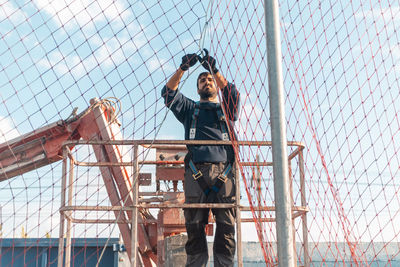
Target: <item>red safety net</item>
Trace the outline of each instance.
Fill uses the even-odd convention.
[[[183,139],[183,128],[163,103],[161,89],[179,66],[185,53],[201,53],[205,47],[215,57],[220,71],[241,93],[240,115],[235,127],[238,139],[249,144],[240,147],[236,156],[240,162],[241,204],[252,207],[241,216],[252,220],[242,224],[243,241],[256,241],[260,252],[254,261],[273,266],[277,265],[274,183],[272,164],[271,138],[264,1],[255,0],[249,1],[122,1],[56,1],[35,0],[31,1],[0,1],[0,158],[23,159],[28,150],[15,150],[16,141],[24,139],[24,149],[38,143],[25,139],[26,134],[84,116],[95,107],[89,100],[93,98],[103,99],[118,117],[123,140],[142,140]],[[399,72],[400,49],[399,43],[400,7],[397,1],[279,1],[283,76],[292,206],[294,247],[298,266],[396,266],[400,264],[399,191],[399,120],[397,111],[400,107]],[[61,157],[39,165],[35,165],[23,174],[0,179],[1,266],[32,266],[40,261],[45,266],[56,263],[60,230],[60,214],[62,167]],[[73,224],[71,232],[73,266],[92,266],[104,256],[104,248],[111,242],[117,243],[120,231],[115,221],[116,212],[82,210],[74,212],[74,217],[103,223]],[[94,166],[78,166],[72,171],[76,179],[73,184],[73,206],[112,206],[100,169]],[[184,75],[178,90],[197,101],[196,77],[204,69],[198,63]],[[74,147],[72,154],[80,161],[97,162],[93,147],[83,145]],[[139,159],[155,158],[148,145],[139,151]],[[132,160],[132,147],[128,146],[117,152]],[[142,165],[140,169],[154,174],[154,168]],[[251,257],[244,253],[244,264],[252,262]],[[173,189],[167,182],[163,187],[166,191]],[[44,148],[48,142],[36,141]],[[50,238],[46,245],[42,244],[44,238]],[[68,137],[76,137],[72,131]]]

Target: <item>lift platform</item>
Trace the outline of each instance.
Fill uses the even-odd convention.
[[[241,251],[241,222],[255,222],[253,218],[241,218],[241,211],[274,211],[274,206],[245,207],[240,205],[240,168],[236,168],[238,180],[236,184],[236,202],[232,204],[184,204],[184,196],[179,183],[183,183],[184,169],[183,159],[186,154],[186,145],[190,142],[194,144],[210,144],[210,141],[137,140],[123,140],[114,107],[108,101],[92,99],[90,107],[81,113],[41,128],[0,145],[0,182],[60,160],[63,161],[60,218],[59,248],[65,248],[59,250],[58,266],[71,266],[71,226],[75,223],[117,223],[123,241],[133,266],[164,266],[166,257],[164,246],[164,238],[186,232],[182,208],[235,208],[237,212],[237,250],[238,266],[243,266]],[[76,166],[98,167],[100,171],[111,206],[74,206],[73,196],[74,170]],[[292,205],[293,219],[301,218],[303,227],[302,243],[305,266],[308,266],[307,225],[306,214],[308,210],[305,205],[304,168],[302,158],[303,144],[289,141],[288,145],[296,147],[288,160],[299,157],[301,206]],[[92,146],[97,162],[82,162],[77,160],[71,151],[79,145]],[[105,211],[114,213],[114,220],[83,219],[76,216],[76,211]],[[139,147],[155,150],[155,160],[138,159]],[[241,167],[271,166],[271,162],[240,162]],[[237,146],[270,146],[271,142],[238,142]],[[149,173],[141,173],[139,166],[155,165],[155,178]],[[155,192],[140,191],[138,186],[149,186],[155,180]],[[206,229],[209,236],[213,234],[213,220],[210,216]],[[123,154],[122,149],[127,144],[133,151],[133,155]],[[172,184],[170,190],[164,192],[161,188],[162,183]],[[274,218],[259,218],[261,223],[274,222]],[[150,210],[156,210],[158,215],[154,216]],[[215,145],[227,141],[214,141]]]

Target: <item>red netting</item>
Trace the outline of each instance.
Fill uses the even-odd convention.
[[[38,1],[0,1],[0,144],[0,158],[12,153],[15,158],[23,157],[24,151],[10,152],[14,141],[25,134],[79,114],[90,106],[92,98],[106,99],[118,112],[123,139],[183,139],[183,129],[164,105],[160,90],[178,67],[184,53],[200,53],[205,47],[216,57],[220,71],[230,81],[235,83],[241,94],[240,118],[235,127],[239,140],[260,143],[241,147],[237,155],[241,163],[242,203],[253,208],[242,217],[253,218],[254,222],[243,224],[244,241],[259,241],[263,262],[272,267],[277,261],[273,182],[271,148],[263,143],[271,140],[268,89],[264,1]],[[394,1],[280,1],[280,13],[287,133],[289,143],[291,187],[294,210],[294,235],[299,265],[328,266],[356,265],[391,266],[399,263],[399,183],[395,180],[399,173],[399,81],[399,3]],[[0,182],[1,226],[2,247],[0,265],[11,266],[29,265],[40,260],[49,265],[57,262],[57,240],[50,241],[47,251],[38,252],[38,245],[43,237],[59,237],[62,165],[59,161]],[[106,241],[91,245],[89,238],[118,238],[119,228],[114,222],[116,215],[109,212],[80,211],[75,214],[77,218],[110,221],[102,224],[74,224],[71,232],[74,238],[72,258],[84,266],[90,266],[99,259]],[[76,179],[73,185],[74,205],[111,206],[99,167],[79,166],[73,171]],[[195,82],[202,68],[197,64],[183,78],[180,89],[187,96],[197,99]],[[80,161],[97,161],[92,148],[78,145],[72,153]],[[150,149],[141,149],[139,159],[155,157]],[[130,147],[121,152],[132,159]],[[141,166],[144,171],[155,172],[151,167]],[[247,166],[245,162],[258,162],[257,166]],[[23,243],[13,240],[21,237],[26,239]],[[308,253],[303,244],[308,237]],[[259,206],[272,207],[260,210]],[[167,192],[171,185],[165,184]]]

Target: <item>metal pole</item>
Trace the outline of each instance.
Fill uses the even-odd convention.
[[[64,255],[64,233],[65,215],[63,209],[65,206],[66,183],[67,161],[67,151],[66,147],[63,147],[63,157],[62,161],[63,163],[62,168],[62,172],[61,193],[61,198],[60,217],[59,236],[58,257],[58,261],[57,266],[59,267],[63,267]]]
[[[267,47],[269,92],[270,110],[272,149],[274,181],[274,191],[276,211],[277,253],[278,251],[278,266],[283,267],[295,267],[293,247],[292,217],[290,201],[288,168],[287,145],[284,105],[282,62],[279,15],[279,6],[277,0],[264,0]]]
[[[290,159],[288,162],[289,174],[290,193],[290,203],[292,212],[293,212],[294,205],[293,186],[293,176],[291,164],[291,163]],[[297,261],[298,262],[297,258],[296,239],[295,219],[296,218],[292,213],[292,231],[293,241],[292,243],[293,247],[293,251],[294,261],[296,264],[295,266],[297,266]]]
[[[262,199],[261,180],[261,172],[259,162],[260,164],[259,156],[257,153],[256,158],[256,180],[257,186],[256,184],[257,190],[257,194],[258,206],[261,207],[262,205]],[[261,209],[260,209],[258,213],[260,235],[263,235],[263,224],[262,219],[263,213]]]
[[[137,227],[138,221],[138,207],[137,209],[138,201],[139,179],[138,155],[138,148],[136,144],[134,144],[133,149],[133,172],[132,187],[133,197],[132,195],[133,201],[132,217],[131,230],[131,265],[132,267],[136,267],[137,265],[137,253],[138,243],[137,239],[138,235]]]
[[[241,219],[240,197],[240,175],[239,168],[237,160],[236,160],[234,164],[235,164],[235,176],[236,182],[235,180],[236,189],[235,187],[236,193],[235,199],[236,207],[236,219],[237,239],[237,259],[238,267],[243,267],[242,243]]]
[[[304,266],[306,267],[310,267],[310,262],[308,246],[308,239],[307,218],[307,214],[305,211],[302,216],[302,223],[304,254]],[[305,178],[304,165],[303,150],[299,150],[299,160],[300,178],[301,204],[304,208],[305,207],[307,206],[307,202],[305,192]]]
[[[71,223],[72,225],[71,219],[72,211],[68,211],[67,214],[70,216],[67,216],[66,235],[65,259],[65,267],[67,267],[71,266]],[[68,195],[68,206],[72,206],[73,200],[73,190],[74,170],[74,163],[72,159],[70,159],[69,170],[69,174]],[[68,147],[64,148],[69,152],[70,152]]]

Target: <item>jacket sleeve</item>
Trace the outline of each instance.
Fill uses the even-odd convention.
[[[193,105],[194,105],[194,101],[186,97],[177,90],[171,90],[166,86],[164,86],[161,92],[162,97],[164,98],[164,102],[166,106],[170,109],[178,120],[183,124],[185,120],[185,116]]]
[[[222,92],[223,103],[229,120],[232,121],[236,121],[238,120],[240,105],[240,94],[234,84],[228,83],[228,85],[221,90]]]

